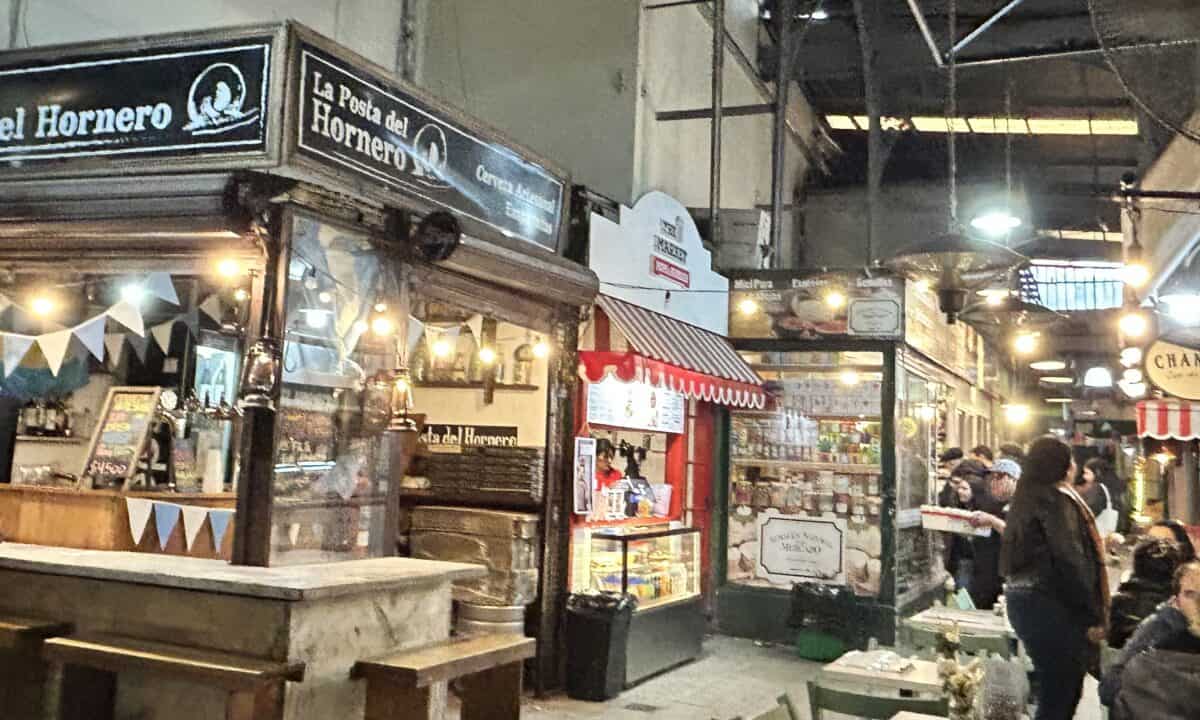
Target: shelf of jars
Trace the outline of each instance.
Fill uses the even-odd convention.
[[[817,461],[813,462],[801,461],[780,460],[765,458],[733,457],[732,462],[737,465],[765,466],[785,468],[804,471],[819,472],[826,471],[836,473],[863,475],[876,475],[881,473],[881,466],[877,464],[853,464],[829,461],[825,462]]]

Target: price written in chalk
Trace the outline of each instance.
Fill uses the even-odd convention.
[[[110,481],[130,478],[136,472],[137,462],[146,445],[153,422],[158,402],[159,388],[111,388],[95,431],[84,473],[94,479]]]

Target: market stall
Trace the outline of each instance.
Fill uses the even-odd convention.
[[[936,303],[896,277],[850,271],[806,274],[770,271],[734,273],[729,333],[740,353],[766,382],[768,401],[761,409],[733,411],[728,439],[730,474],[720,506],[724,511],[718,627],[732,634],[792,643],[799,636],[805,651],[820,655],[827,639],[856,647],[871,637],[892,644],[898,619],[928,605],[942,589],[941,538],[921,528],[920,508],[938,493],[934,461],[944,442],[987,442],[988,424],[960,398],[959,385],[974,387],[964,366],[983,378],[982,345],[972,346],[937,318]],[[966,394],[972,401],[985,392],[976,387]]]
[[[588,197],[588,262],[601,281],[601,291],[581,340],[579,372],[583,381],[578,398],[569,591],[622,591],[638,597],[627,644],[626,682],[631,684],[698,656],[706,625],[704,608],[711,597],[711,486],[721,459],[713,453],[717,431],[728,409],[762,407],[766,400],[759,379],[725,340],[729,281],[711,269],[711,258],[686,207],[661,192],[646,194],[631,208],[608,203],[595,196]]]
[[[480,571],[458,564],[396,558],[401,495],[443,503],[465,497],[461,476],[480,452],[492,461],[498,496],[512,497],[494,458],[504,454],[522,508],[547,519],[533,545],[542,571],[531,594],[542,601],[535,623],[553,647],[559,593],[542,591],[566,572],[554,536],[567,537],[557,512],[564,461],[578,309],[595,297],[595,276],[561,256],[567,183],[565,174],[353,53],[293,22],[276,25],[4,53],[0,97],[13,114],[0,119],[0,315],[4,402],[0,406],[7,483],[0,488],[0,532],[9,542],[0,565],[31,593],[5,595],[0,611],[56,618],[84,633],[128,633],[133,640],[170,642],[308,665],[306,685],[290,680],[256,717],[361,717],[365,691],[348,673],[356,658],[447,637],[452,583],[478,582]],[[204,689],[184,683],[162,691],[123,671],[109,688],[118,714],[165,705]],[[411,462],[422,437],[425,445],[457,445],[461,462]],[[329,612],[315,601],[336,602],[338,622],[286,627],[296,611]],[[91,594],[91,604],[38,607],[37,598]],[[132,608],[157,608],[153,622],[110,625]],[[227,614],[209,613],[197,593],[231,598]],[[134,550],[194,557],[164,559],[103,551]],[[465,417],[501,405],[480,427]],[[198,702],[195,716],[213,715],[214,704]]]

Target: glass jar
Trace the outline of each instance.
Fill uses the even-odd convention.
[[[823,514],[833,512],[835,507],[835,502],[833,490],[821,490],[818,494],[818,509]]]
[[[734,505],[748,505],[752,503],[753,497],[754,484],[746,480],[739,480],[734,483]]]
[[[770,485],[767,483],[759,483],[754,486],[751,505],[756,509],[764,509],[770,506]]]
[[[770,500],[770,507],[779,508],[783,508],[786,504],[788,486],[784,483],[780,482],[772,482],[770,486],[769,496]]]
[[[835,493],[834,500],[834,511],[839,515],[848,515],[850,506],[850,495],[847,493]]]
[[[878,496],[880,493],[880,477],[877,475],[869,475],[867,481],[867,495],[874,496]]]
[[[805,497],[805,493],[802,485],[798,483],[789,486],[787,491],[784,510],[786,514],[798,514],[802,509]]]

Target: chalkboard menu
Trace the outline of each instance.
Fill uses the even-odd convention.
[[[114,387],[110,389],[95,429],[84,465],[85,482],[90,482],[93,487],[98,483],[107,484],[123,483],[134,475],[138,460],[144,451],[158,405],[161,387]]]

